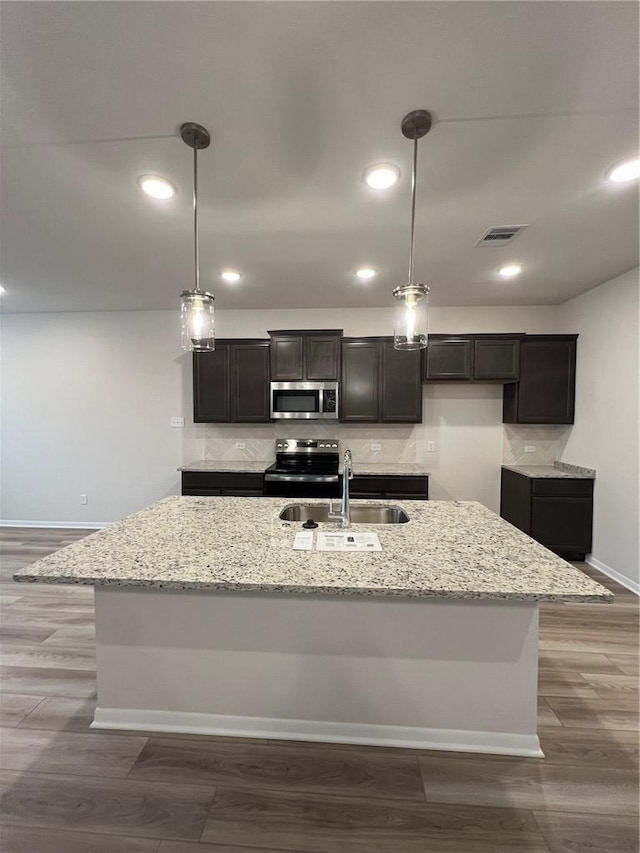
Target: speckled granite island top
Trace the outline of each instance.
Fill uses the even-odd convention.
[[[455,599],[476,599],[606,601],[614,597],[607,590],[478,503],[441,501],[401,501],[412,521],[396,525],[354,525],[354,529],[374,529],[383,545],[383,552],[343,554],[293,551],[291,545],[299,524],[284,527],[277,514],[287,503],[309,503],[270,498],[197,497],[168,497],[15,573],[16,581],[182,589],[367,596],[445,597]]]

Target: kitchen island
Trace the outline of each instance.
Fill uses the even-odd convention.
[[[476,502],[402,501],[411,522],[392,525],[354,525],[354,529],[376,529],[383,551],[347,554],[292,550],[293,536],[301,526],[280,521],[284,499],[175,497],[165,499],[14,574],[15,581],[95,585],[98,703],[93,725],[98,728],[150,730],[385,745],[541,756],[536,730],[538,607],[540,601],[610,601],[611,593]]]

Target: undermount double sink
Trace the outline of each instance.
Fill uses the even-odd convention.
[[[352,523],[375,524],[399,524],[406,523],[411,519],[400,506],[378,505],[350,505],[350,519]],[[328,518],[330,509],[328,505],[292,504],[283,508],[279,515],[280,519],[292,522],[305,522],[312,520],[318,523],[326,523],[334,520]]]

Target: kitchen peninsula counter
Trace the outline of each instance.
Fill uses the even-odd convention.
[[[536,729],[539,601],[607,602],[611,593],[476,502],[400,501],[411,521],[394,525],[354,525],[354,530],[375,530],[384,549],[377,553],[333,553],[291,550],[298,524],[286,526],[277,516],[287,500],[273,498],[169,497],[15,573],[16,581],[95,585],[98,702],[92,727],[99,728],[320,741],[542,757]]]
[[[376,529],[383,552],[339,554],[293,551],[292,544],[297,525],[279,521],[278,513],[286,503],[311,503],[315,501],[288,501],[282,498],[168,497],[15,573],[15,581],[127,587],[354,596],[434,597],[460,599],[510,599],[528,601],[607,601],[614,597],[607,590],[476,502],[430,501],[401,501],[411,520],[408,524],[382,525],[354,525],[354,529]]]

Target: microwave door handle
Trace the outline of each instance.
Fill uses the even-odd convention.
[[[318,404],[318,415],[324,415],[324,389],[320,387],[319,391]]]

